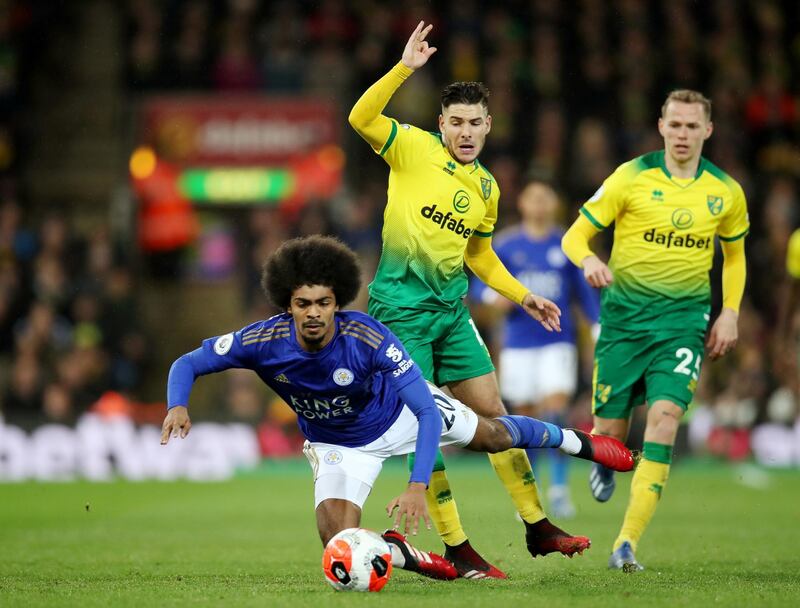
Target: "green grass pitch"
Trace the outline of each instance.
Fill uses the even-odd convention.
[[[619,526],[627,498],[629,476],[621,476],[616,495],[605,505],[594,503],[587,490],[588,467],[582,462],[573,468],[573,492],[580,515],[563,527],[592,537],[593,547],[582,556],[571,560],[555,555],[532,560],[525,551],[521,524],[515,520],[511,503],[483,457],[450,458],[450,477],[465,525],[476,547],[509,573],[509,581],[435,582],[398,570],[381,594],[337,594],[324,582],[320,567],[321,550],[314,522],[310,473],[305,462],[265,465],[260,472],[224,483],[89,483],[0,485],[0,606],[137,606],[412,606],[419,607],[602,606],[796,606],[800,593],[800,473],[689,462],[675,466],[654,522],[637,552],[647,571],[631,575],[605,569],[609,548]],[[375,529],[386,527],[385,503],[403,487],[405,472],[400,463],[388,463],[364,511],[363,526]],[[415,540],[421,548],[441,549],[435,534],[425,531]]]

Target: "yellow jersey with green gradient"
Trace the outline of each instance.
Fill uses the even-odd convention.
[[[463,165],[453,158],[437,133],[428,132],[392,119],[391,131],[385,143],[376,151],[390,166],[387,205],[384,212],[382,252],[375,278],[369,287],[370,297],[399,307],[432,310],[449,310],[458,304],[467,292],[468,282],[463,268],[465,251],[470,236],[491,237],[497,217],[499,189],[492,175],[477,161]]]
[[[690,179],[674,178],[667,169],[662,150],[641,156],[618,167],[580,211],[600,230],[615,222],[613,246],[608,266],[614,275],[614,282],[602,291],[601,325],[622,329],[639,330],[650,329],[682,331],[707,328],[710,309],[710,290],[709,271],[712,266],[716,234],[723,241],[734,241],[745,237],[750,229],[745,197],[741,185],[705,158],[701,158],[696,175]]]

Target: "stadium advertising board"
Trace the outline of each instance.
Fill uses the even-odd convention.
[[[290,159],[306,155],[338,141],[339,131],[333,106],[325,102],[305,99],[274,99],[262,97],[188,97],[154,97],[145,102],[142,111],[142,142],[155,148],[166,158],[179,164],[195,166],[248,165],[255,166],[283,163]]]
[[[135,183],[151,179],[157,168],[141,171],[142,164],[133,162],[143,150],[154,151],[158,164],[168,165],[173,171],[175,191],[194,204],[299,204],[312,197],[328,197],[336,193],[341,183],[344,155],[339,145],[340,134],[335,106],[323,101],[303,98],[281,99],[258,96],[183,96],[167,97],[159,96],[144,100],[141,110],[139,146],[132,156],[131,175]]]
[[[161,429],[154,425],[137,425],[128,418],[120,416],[109,417],[91,413],[83,415],[74,427],[57,424],[43,424],[29,433],[15,426],[0,424],[0,482],[16,482],[31,479],[42,481],[67,481],[80,478],[95,481],[106,481],[117,478],[135,481],[151,479],[162,480],[186,479],[200,481],[212,481],[231,478],[237,470],[255,467],[261,458],[256,431],[252,426],[241,424],[196,423],[185,440],[171,442],[165,446],[160,445]]]

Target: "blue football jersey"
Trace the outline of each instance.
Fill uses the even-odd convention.
[[[563,233],[560,229],[555,229],[542,239],[534,239],[524,232],[521,226],[515,226],[500,233],[494,244],[494,250],[507,269],[533,293],[553,301],[562,311],[561,332],[549,332],[517,305],[505,319],[503,345],[509,348],[532,348],[559,342],[575,342],[575,321],[570,311],[571,304],[577,301],[590,322],[596,323],[599,315],[599,298],[596,290],[587,283],[580,268],[573,265],[562,252],[560,243]],[[478,301],[482,301],[488,288],[475,277],[471,289],[471,296]]]
[[[335,313],[335,334],[331,341],[319,352],[306,352],[298,343],[292,316],[285,313],[253,324],[233,333],[204,340],[201,349],[200,363],[196,371],[201,375],[232,368],[250,368],[297,413],[299,426],[308,440],[352,447],[363,446],[380,437],[397,420],[403,406],[397,392],[422,375],[396,336],[380,322],[361,312],[348,310]]]

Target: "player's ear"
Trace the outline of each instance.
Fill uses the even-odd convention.
[[[664,120],[661,116],[658,120],[658,130],[661,136],[664,137]]]
[[[486,120],[487,130],[486,132],[487,134],[491,131],[492,117],[490,114],[487,114]]]
[[[438,124],[440,133],[443,134],[444,130],[444,118],[442,114],[440,114],[438,118]]]
[[[713,122],[709,121],[707,127],[706,133],[704,137],[704,140],[708,139],[712,134],[713,132]]]

